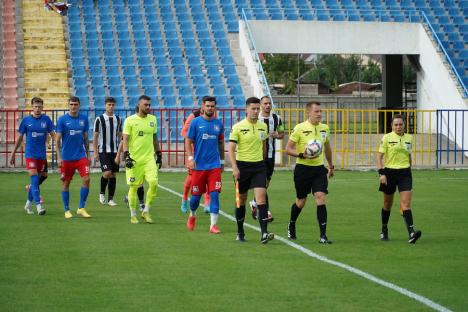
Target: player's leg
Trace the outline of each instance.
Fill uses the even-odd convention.
[[[220,208],[219,199],[219,195],[221,191],[222,187],[221,176],[221,169],[217,168],[216,169],[212,169],[208,171],[207,191],[205,194],[210,193],[210,206],[209,204],[210,212],[210,228],[209,232],[213,234],[217,234],[221,233],[218,227],[217,223],[219,215],[219,206]]]
[[[126,177],[127,185],[129,186],[129,190],[127,196],[128,201],[128,205],[130,212],[130,221],[133,225],[139,223],[136,212],[137,204],[137,191],[144,181],[144,167],[136,162],[133,168],[126,168]]]
[[[235,215],[237,226],[237,235],[236,240],[241,242],[245,242],[245,238],[244,225],[246,211],[245,206],[247,199],[248,195],[248,191],[250,187],[251,177],[252,173],[248,171],[248,168],[243,168],[242,163],[238,162],[240,173],[239,179],[235,181],[236,196]]]
[[[198,209],[200,201],[202,194],[206,191],[207,175],[207,171],[203,170],[192,170],[191,173],[192,180],[191,181],[191,187],[190,210],[190,214],[187,220],[186,225],[188,230],[192,231],[195,229],[197,216],[196,215],[196,210]]]
[[[211,201],[211,197],[209,192],[206,192],[204,195],[204,212],[206,213],[210,213],[210,207]]]
[[[64,161],[63,160],[62,165],[60,168],[61,174],[60,178],[62,181],[62,190],[61,194],[64,210],[64,215],[66,219],[72,218],[72,214],[70,210],[69,203],[69,186],[73,177],[75,171],[75,167],[72,161]]]
[[[306,203],[308,194],[310,194],[312,189],[311,168],[308,166],[297,164],[294,170],[294,182],[296,193],[296,197],[295,202],[291,205],[290,220],[288,224],[288,239],[294,240],[297,238],[296,233],[296,222]]]
[[[28,215],[34,214],[31,205],[34,200],[38,211],[39,212],[40,205],[39,188],[39,179],[37,166],[39,165],[38,160],[30,158],[31,159],[27,159],[27,167],[30,180],[29,188],[28,193],[28,199],[26,203],[24,208]]]
[[[45,171],[47,160],[37,160],[36,163],[36,168],[37,168],[36,172],[31,172],[30,170],[31,182],[31,187],[33,195],[33,196],[36,206],[37,213],[40,215],[45,215],[46,211],[42,206],[42,202],[43,202],[42,198],[40,194],[40,190],[39,186],[41,182],[41,178],[42,174],[48,175]]]
[[[137,190],[137,194],[139,205],[140,210],[142,213],[145,207],[145,203],[144,194],[145,192],[143,184],[139,186]]]
[[[88,197],[89,193],[90,182],[89,169],[90,169],[89,164],[89,160],[86,158],[81,158],[77,163],[77,169],[81,177],[82,183],[80,190],[80,198],[79,207],[77,211],[77,214],[84,218],[91,218],[91,215],[85,210],[86,201]]]
[[[266,187],[255,187],[254,190],[255,199],[257,204],[258,210],[258,219],[261,230],[261,238],[260,240],[263,245],[267,243],[274,238],[274,233],[269,233],[267,228],[268,226],[268,212],[265,200],[266,194]]]
[[[48,165],[47,160],[44,160],[42,169],[38,171],[39,177],[39,192],[40,190],[40,186],[48,177]],[[40,195],[40,203],[42,204],[44,203],[44,199],[42,195]]]
[[[152,219],[150,214],[150,210],[152,206],[157,195],[158,185],[158,169],[154,161],[147,161],[144,166],[144,173],[145,179],[148,184],[148,188],[146,196],[145,207],[141,215],[141,216],[145,221],[147,223],[154,223]]]
[[[103,205],[107,204],[105,193],[107,187],[109,183],[109,179],[110,179],[112,173],[110,169],[108,170],[104,170],[102,173],[100,181],[100,187],[99,202]],[[101,168],[104,164],[104,166],[106,165],[101,162]]]
[[[379,189],[383,194],[383,206],[381,210],[381,219],[382,227],[380,235],[380,241],[388,241],[388,224],[394,199],[394,195],[396,188],[395,179],[391,172],[388,171],[386,172],[387,184],[380,184]]]
[[[188,169],[187,175],[183,186],[183,195],[180,209],[182,213],[186,213],[188,209],[188,195],[190,191],[191,187],[192,175],[191,169]]]
[[[408,231],[409,237],[408,243],[415,243],[421,236],[421,231],[414,229],[413,218],[411,207],[412,193],[412,178],[410,170],[402,170],[400,173],[400,177],[398,183],[398,189],[400,193],[400,210],[402,211],[406,226]]]
[[[113,197],[114,198],[116,187],[116,173],[114,172],[112,172],[109,178],[108,189],[108,200],[107,202],[109,206],[115,206],[118,204],[114,201]]]

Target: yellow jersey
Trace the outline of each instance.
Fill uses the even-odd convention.
[[[378,152],[384,154],[384,167],[394,169],[401,169],[410,167],[410,157],[412,146],[412,136],[406,133],[401,136],[392,131],[392,132],[385,134],[382,139],[379,148]]]
[[[255,123],[250,122],[247,118],[233,125],[229,138],[229,141],[237,143],[237,149],[236,160],[240,161],[253,162],[261,161],[264,159],[263,152],[263,141],[268,139],[267,125],[263,122],[257,120]]]
[[[322,151],[316,158],[310,159],[306,159],[298,158],[296,163],[311,166],[319,166],[324,165],[324,147],[325,143],[329,142],[330,138],[330,134],[328,125],[319,122],[317,125],[314,125],[307,120],[303,122],[296,125],[293,130],[289,138],[292,141],[296,143],[296,153],[304,153],[306,146],[308,142],[315,139],[321,143],[322,147]]]
[[[156,116],[149,114],[144,118],[143,118],[135,114],[125,119],[123,134],[129,135],[128,144],[130,155],[136,162],[145,162],[154,160],[154,152],[153,137],[157,132],[157,128],[158,126]]]

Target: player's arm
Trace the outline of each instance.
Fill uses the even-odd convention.
[[[289,139],[286,146],[286,151],[288,155],[295,157],[301,158],[305,158],[304,153],[297,153],[296,148],[296,142],[292,141],[293,140]]]
[[[195,161],[193,157],[193,152],[192,154],[194,144],[191,138],[186,137],[185,140],[185,148],[187,155],[187,167],[190,169],[194,169],[196,166]]]
[[[327,161],[328,165],[328,177],[330,178],[334,176],[334,168],[332,156],[332,152],[331,145],[329,141],[328,140],[325,144],[324,142],[324,149],[325,157]]]
[[[384,158],[386,150],[386,137],[384,136],[381,141],[378,152],[376,154],[376,162],[377,168],[379,175],[379,180],[381,184],[387,184],[387,179],[385,174],[384,165]]]
[[[84,131],[83,134],[83,144],[85,149],[86,155],[86,156],[89,160],[89,144],[88,135],[88,131]]]
[[[11,152],[10,159],[10,164],[13,165],[15,164],[15,155],[18,149],[21,145],[23,141],[24,135],[23,133],[19,133],[19,135],[14,147],[13,151]]]
[[[284,127],[281,119],[278,114],[278,125],[276,130],[274,134],[274,138],[279,140],[283,139],[285,134],[284,129]]]
[[[262,143],[263,159],[265,160],[267,157],[267,140],[264,140]]]
[[[115,159],[114,158],[114,162],[118,165],[120,164],[122,152],[123,150],[123,139],[124,138],[120,137],[119,147],[118,148]]]
[[[60,168],[62,164],[61,151],[62,139],[61,141],[62,135],[62,133],[61,132],[57,132],[56,137],[55,135],[56,143],[57,160],[57,164]]]
[[[230,140],[228,147],[228,153],[229,159],[231,163],[232,170],[232,174],[235,180],[238,180],[240,176],[240,172],[237,166],[236,156],[236,152],[237,142],[232,140]]]
[[[156,157],[156,164],[157,164],[159,169],[161,168],[162,164],[162,153],[160,150],[159,141],[157,137],[157,133],[154,133],[153,136],[153,145]]]
[[[224,171],[225,159],[225,152],[224,135],[218,142],[218,148],[220,157],[221,165],[221,170]]]
[[[99,129],[99,118],[100,117],[96,118],[94,125],[93,140],[93,145],[94,157],[95,161],[98,161],[99,159],[98,147]]]

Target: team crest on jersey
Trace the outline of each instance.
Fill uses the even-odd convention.
[[[46,126],[47,126],[45,122],[41,122],[41,128],[46,128]]]
[[[80,120],[79,123],[80,126],[84,126],[84,120]]]
[[[214,129],[216,132],[220,131],[220,129],[218,125],[214,125]]]
[[[326,131],[320,131],[321,137],[322,137],[322,141],[325,141],[326,139]]]
[[[135,177],[132,177],[128,180],[131,182],[135,182]]]
[[[194,185],[192,187],[192,191],[193,193],[197,193],[199,190],[198,186]]]
[[[138,136],[143,136],[144,134],[144,132],[143,131],[139,131],[138,134]]]
[[[155,125],[155,123],[154,122],[150,122],[150,127],[154,127]]]

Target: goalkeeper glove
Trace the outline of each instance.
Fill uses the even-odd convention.
[[[125,151],[124,154],[125,162],[125,166],[130,169],[131,168],[135,165],[134,164],[135,160],[134,160],[130,157],[130,153],[127,151]]]
[[[157,151],[156,154],[156,164],[158,165],[158,169],[160,169],[162,165],[162,155],[161,151]]]

